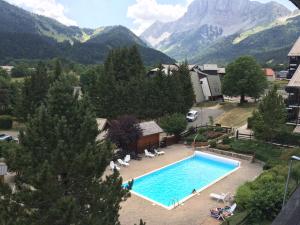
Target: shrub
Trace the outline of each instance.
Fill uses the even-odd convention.
[[[217,144],[218,143],[214,140],[210,140],[212,141],[209,141],[209,144],[211,148],[216,148]]]
[[[160,124],[160,125],[166,133],[178,136],[185,130],[187,126],[187,122],[185,117],[183,114],[175,113],[176,114],[169,115],[162,118],[161,117]]]
[[[222,133],[217,132],[213,131],[208,131],[204,133],[204,136],[208,139],[214,139],[218,137],[222,136]]]
[[[214,131],[219,132],[220,132],[224,133],[225,131],[225,129],[221,127],[215,127]]]
[[[229,145],[221,144],[217,144],[217,148],[221,150],[225,150],[226,151],[231,150],[231,146]]]
[[[283,196],[282,194],[284,189],[285,179],[285,175],[287,171],[287,166],[277,166],[261,174],[256,180],[252,182],[248,182],[238,188],[235,200],[240,207],[247,210],[251,211],[250,219],[252,222],[256,222],[266,220],[272,220],[279,212],[281,208],[282,200]]]
[[[231,139],[227,136],[223,138],[225,139],[222,140],[222,144],[227,145],[231,143]]]
[[[7,115],[4,115],[0,116],[0,129],[11,129],[12,127],[13,121],[11,116]]]

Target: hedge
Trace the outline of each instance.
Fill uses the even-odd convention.
[[[0,129],[11,129],[13,124],[13,121],[11,116],[7,115],[4,115],[0,116]]]

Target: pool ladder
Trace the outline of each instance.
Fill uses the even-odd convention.
[[[179,200],[178,198],[173,198],[170,202],[173,207],[175,208],[179,206],[180,205]]]

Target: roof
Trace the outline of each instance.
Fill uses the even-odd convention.
[[[203,66],[203,70],[206,71],[217,70],[218,72],[218,65],[216,64],[204,64]]]
[[[293,133],[297,133],[300,134],[300,125],[297,125],[294,130]]]
[[[99,131],[103,131],[103,130],[105,127],[108,121],[107,119],[103,118],[97,118],[96,121],[97,121],[98,129]]]
[[[1,68],[7,71],[11,71],[14,67],[15,66],[0,66]]]
[[[273,69],[269,68],[264,68],[263,70],[266,76],[269,76],[274,77],[275,75],[275,73]]]
[[[289,56],[300,56],[300,37],[299,37],[293,46],[288,55]]]
[[[298,188],[293,194],[292,196],[284,207],[276,218],[271,225],[300,225],[300,212],[299,214],[300,208],[300,188]]]
[[[300,66],[299,66],[294,74],[292,78],[289,82],[287,86],[288,87],[295,87],[300,88]]]
[[[139,124],[141,129],[142,129],[143,135],[144,136],[148,136],[154,134],[158,134],[163,132],[162,128],[154,121],[150,121],[148,122],[143,122]]]
[[[218,73],[221,74],[225,74],[226,73],[226,69],[224,68],[218,68]]]

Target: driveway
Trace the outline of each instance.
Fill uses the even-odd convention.
[[[203,125],[205,125],[209,123],[209,117],[212,116],[214,120],[219,116],[224,113],[224,110],[220,109],[216,107],[201,108],[199,107],[193,107],[192,109],[197,111],[199,112],[199,116],[198,117],[194,122],[190,122],[188,123],[188,127],[194,126],[192,127]]]

